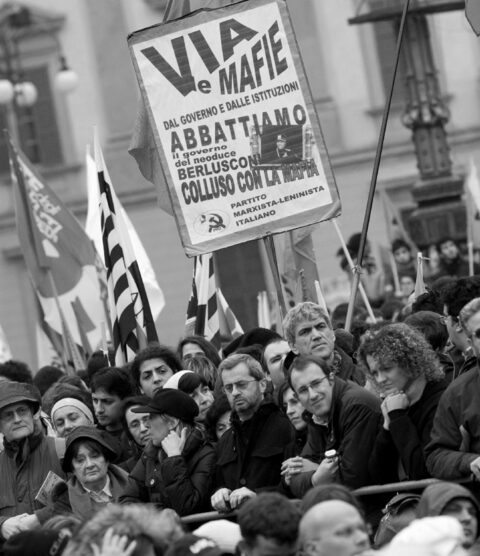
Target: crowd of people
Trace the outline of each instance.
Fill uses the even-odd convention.
[[[370,324],[359,314],[348,333],[320,305],[305,301],[289,309],[281,331],[253,328],[223,348],[221,354],[202,336],[187,336],[175,348],[150,343],[126,367],[112,367],[103,351],[92,354],[84,371],[69,374],[55,367],[44,367],[33,374],[26,364],[13,359],[0,365],[0,554],[108,556],[119,555],[218,556],[222,554],[270,555],[347,556],[377,552],[393,555],[409,549],[415,554],[480,554],[479,530],[480,430],[480,277],[449,276],[431,284],[430,290],[384,321]],[[396,494],[395,487],[357,499],[355,488],[437,478],[426,489]],[[213,520],[189,532],[180,518],[210,511],[222,512],[231,519]]]

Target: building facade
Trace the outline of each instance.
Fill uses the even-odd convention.
[[[114,187],[138,232],[149,255],[167,303],[157,322],[159,337],[165,344],[174,345],[182,334],[190,288],[193,262],[184,255],[173,218],[158,208],[155,188],[142,178],[132,157],[127,152],[136,114],[139,94],[126,40],[129,32],[161,22],[165,0],[72,0],[28,0],[33,22],[28,34],[18,40],[18,58],[25,76],[36,84],[40,95],[33,109],[18,113],[14,123],[22,146],[52,188],[83,223],[86,211],[85,149],[93,140],[93,126],[97,127]],[[388,86],[395,38],[389,24],[349,25],[348,19],[355,16],[362,2],[355,0],[287,0],[342,201],[342,216],[337,220],[346,238],[361,229],[386,91]],[[435,60],[444,97],[451,114],[447,127],[455,173],[464,173],[471,159],[480,165],[479,43],[461,10],[428,16]],[[0,138],[0,320],[15,359],[25,360],[36,369],[35,303],[15,229],[13,199],[4,142]],[[274,289],[263,246],[255,242],[216,253],[220,286],[244,327],[256,325],[256,299],[259,289]],[[400,211],[406,214],[414,208],[411,190],[418,176],[410,131],[402,125],[403,83],[397,83],[379,175],[378,189],[385,189]],[[341,300],[348,282],[335,255],[340,244],[331,222],[317,225],[313,236],[320,279],[332,300]],[[79,77],[78,88],[65,97],[54,88],[60,50]],[[369,236],[374,243],[386,244],[386,225],[380,202],[375,200]],[[0,108],[3,127],[10,116]],[[6,62],[0,49],[0,73]]]

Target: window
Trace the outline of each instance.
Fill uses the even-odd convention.
[[[18,107],[16,113],[16,122],[18,137],[21,148],[32,163],[47,167],[63,163],[63,157],[55,109],[47,65],[29,68],[24,71],[24,80],[32,82],[37,87],[38,97],[36,103],[31,107]],[[0,173],[5,173],[9,171],[8,156],[5,138],[3,133],[0,137]],[[0,114],[0,125],[2,130],[7,127],[7,115],[5,107]]]
[[[373,29],[377,52],[381,79],[384,93],[386,99],[389,92],[394,66],[397,36],[396,27],[393,21],[378,21],[373,24]],[[402,58],[400,58],[392,99],[392,105],[402,106],[405,102],[404,90],[405,84],[405,70],[402,62]]]

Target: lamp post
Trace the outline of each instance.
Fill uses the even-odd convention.
[[[35,103],[38,97],[38,92],[34,83],[24,80],[18,44],[24,38],[28,37],[29,31],[35,26],[37,31],[42,29],[32,21],[32,13],[30,9],[10,1],[0,7],[0,61],[4,63],[0,68],[0,107],[4,107],[7,120],[7,125],[12,136],[18,141],[17,121],[19,108],[30,109]],[[57,36],[53,33],[48,35],[56,41],[57,48],[60,53],[60,68],[55,77],[55,89],[62,93],[68,93],[74,90],[78,82],[78,77],[74,71],[69,68],[65,57],[61,49]]]
[[[402,121],[405,126],[412,130],[412,138],[420,177],[412,184],[412,196],[417,206],[410,216],[408,224],[410,235],[419,248],[423,249],[447,235],[457,240],[464,240],[466,236],[465,206],[461,198],[463,191],[463,176],[453,175],[447,135],[445,129],[445,125],[449,118],[449,112],[442,98],[431,45],[427,15],[465,8],[465,1],[439,0],[414,0],[407,16],[401,57],[405,78],[405,95],[406,103]],[[350,19],[349,24],[373,23],[381,21],[390,21],[397,32],[403,7],[403,0],[378,0],[368,4],[371,8],[368,12]]]

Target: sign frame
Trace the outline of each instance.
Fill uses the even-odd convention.
[[[194,256],[249,241],[307,226],[336,217],[340,214],[341,203],[313,99],[285,0],[249,0],[214,10],[203,9],[178,19],[134,32],[128,37],[129,48],[154,137],[181,241],[187,256]],[[184,175],[191,170],[206,172],[209,166],[202,170],[187,157],[185,166],[177,166],[186,159],[172,157],[188,152],[179,130],[191,134],[210,124],[218,129],[216,123],[240,112],[248,98],[255,108],[254,94],[274,89],[286,96],[284,107],[273,125],[258,125],[259,116],[248,132],[244,119],[242,127],[237,118],[236,133],[243,129],[245,136],[228,143],[232,154],[229,164],[236,158],[239,165],[245,157],[234,153],[248,144],[250,149],[249,166],[244,173],[224,173],[234,186],[223,185],[224,199],[205,198],[212,192],[202,188],[198,174],[178,185],[181,180],[174,174]],[[224,97],[208,91],[208,79],[200,79],[192,85],[181,66],[182,41],[192,79],[191,61],[204,66],[213,77],[229,64],[243,62],[247,54],[237,55],[235,49],[262,42],[265,47],[263,72],[271,77],[284,61],[290,74],[295,77],[299,88],[287,91],[287,84],[278,72],[272,80],[255,88],[233,93]],[[169,94],[159,95],[158,85],[170,87],[184,107],[185,119],[200,111],[188,111],[192,97],[203,100],[212,94],[209,104],[217,108],[215,118],[205,118],[197,123],[180,126],[176,117],[168,118],[161,114],[162,102]],[[277,150],[281,136],[297,141],[302,153],[286,148],[293,155],[266,162],[267,144],[272,153],[272,136],[276,138]],[[270,29],[249,27],[244,21],[258,9],[278,12],[281,25],[275,20]],[[202,30],[212,28],[212,35],[224,23],[220,37],[223,56],[230,53],[230,57],[219,64],[218,43],[212,48]],[[263,100],[258,102],[263,124],[271,119]],[[191,149],[199,156],[195,160],[208,158],[208,146]],[[200,207],[195,221],[188,212],[187,201]],[[287,105],[290,94],[298,99],[300,94],[304,104]],[[292,207],[280,207],[284,215],[276,217],[276,206],[280,203],[292,203]],[[158,53],[162,59],[162,73],[152,60]],[[170,51],[157,49],[166,39],[170,39]],[[268,49],[277,50],[275,59],[268,60]],[[298,107],[294,126],[286,115],[292,109],[292,119]],[[197,56],[191,56],[193,36],[196,42]],[[202,57],[198,44],[212,56]],[[235,107],[221,113],[221,104]],[[167,144],[165,131],[170,131],[171,143]],[[218,135],[226,138],[226,126]],[[256,31],[256,37],[252,40],[245,38]],[[247,189],[247,176],[254,189]],[[213,127],[205,133],[212,139]],[[174,51],[172,40],[181,46]],[[170,73],[170,79],[165,76],[165,66]],[[291,182],[297,187],[289,193]],[[203,138],[198,136],[190,141],[197,142]],[[234,215],[246,213],[244,219]],[[227,30],[229,40],[223,43]],[[202,201],[208,208],[202,212]],[[259,152],[258,142],[265,151]],[[248,55],[253,59],[253,47]],[[277,22],[277,31],[271,32]],[[227,202],[230,206],[229,211],[225,210]],[[160,81],[155,81],[155,71]]]

